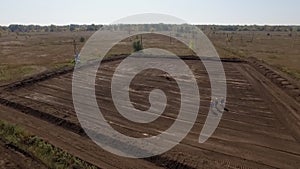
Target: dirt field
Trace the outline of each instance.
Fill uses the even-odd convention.
[[[189,135],[176,147],[163,155],[131,162],[127,159],[114,156],[102,150],[89,148],[90,144],[81,142],[87,139],[79,125],[73,108],[71,92],[71,72],[44,81],[17,87],[12,87],[1,95],[2,104],[18,110],[25,114],[17,112],[14,117],[18,119],[18,123],[25,124],[28,116],[33,116],[38,119],[32,121],[31,126],[41,120],[52,123],[53,127],[45,129],[39,125],[40,132],[35,129],[36,133],[52,141],[56,145],[70,152],[75,152],[82,147],[81,152],[77,156],[102,168],[109,164],[110,168],[115,167],[134,168],[133,163],[138,168],[142,166],[158,166],[166,168],[284,168],[297,168],[300,164],[299,128],[298,119],[300,110],[299,103],[294,104],[292,98],[248,64],[237,62],[223,62],[226,73],[228,89],[228,101],[226,106],[230,111],[225,113],[218,128],[212,137],[204,144],[198,144],[198,137],[207,113],[209,102],[209,84],[205,70],[199,61],[185,60],[197,77],[198,85],[201,86],[200,92],[201,96],[201,107],[197,121]],[[176,106],[180,100],[176,99],[179,93],[176,89],[176,84],[167,80],[164,76],[158,76],[159,72],[151,71],[144,72],[144,76],[137,76],[131,88],[136,89],[132,96],[132,101],[137,105],[142,107],[147,105],[147,92],[139,93],[140,89],[150,89],[157,86],[171,96],[170,105],[159,119],[152,123],[145,125],[138,125],[128,122],[118,115],[111,101],[109,79],[120,60],[105,63],[97,75],[103,80],[97,82],[96,91],[98,99],[98,103],[106,118],[116,130],[134,137],[143,137],[143,134],[154,135],[166,129],[176,117]],[[62,127],[66,132],[75,134],[78,141],[72,141],[74,146],[68,146],[70,137],[58,136],[65,144],[59,143],[45,135],[43,130],[56,131],[58,126]],[[176,66],[169,59],[170,66]],[[27,118],[17,118],[21,114]],[[90,154],[99,154],[96,157]],[[110,160],[117,160],[117,163]]]
[[[198,60],[188,59],[184,60],[196,76],[201,96],[201,105],[196,123],[186,138],[177,146],[164,154],[149,158],[136,160],[120,157],[107,152],[100,148],[87,137],[80,125],[73,107],[72,92],[72,78],[73,40],[82,37],[88,38],[93,32],[67,33],[40,33],[12,34],[0,37],[0,119],[19,125],[53,145],[62,149],[79,158],[100,168],[188,168],[298,168],[300,161],[300,93],[298,77],[299,69],[299,41],[298,36],[292,40],[294,45],[290,46],[291,37],[282,33],[269,35],[263,32],[252,34],[246,32],[233,34],[232,38],[225,33],[208,34],[222,57],[227,80],[227,108],[217,129],[211,138],[203,144],[198,144],[198,138],[208,112],[210,104],[210,85],[207,73],[202,63]],[[135,77],[130,86],[131,90],[130,97],[135,107],[144,110],[150,106],[148,100],[149,92],[155,88],[163,89],[168,98],[168,104],[162,116],[153,122],[148,124],[133,123],[120,115],[113,104],[111,94],[111,78],[121,59],[104,62],[97,75],[96,86],[96,92],[98,104],[106,119],[112,127],[121,133],[134,137],[142,137],[156,135],[165,130],[172,125],[177,116],[180,103],[180,95],[178,87],[175,81],[159,70],[147,70]],[[12,168],[23,167],[41,168],[39,163],[27,157],[21,155],[1,145],[0,152],[4,152],[8,156],[0,162],[0,166],[6,168],[12,164]],[[126,54],[128,47],[118,46],[113,54]],[[179,47],[175,48],[165,39],[165,47],[176,51],[186,53]],[[176,66],[171,58],[165,58],[171,68]],[[148,43],[145,35],[145,47],[151,47],[155,43]],[[23,160],[13,163],[15,158]],[[154,40],[158,40],[153,36],[148,38]],[[91,75],[81,73],[83,77]],[[241,59],[224,59],[226,58],[243,58]],[[80,47],[85,43],[79,43]]]

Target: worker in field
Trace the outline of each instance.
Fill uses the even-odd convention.
[[[222,113],[224,109],[227,113],[229,111],[225,106],[225,100],[224,98],[218,99],[219,98],[215,98],[211,100],[211,102],[210,106],[213,111],[215,115],[219,115],[216,113]]]

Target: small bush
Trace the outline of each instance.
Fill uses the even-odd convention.
[[[133,45],[134,52],[139,52],[137,51],[143,50],[143,48],[142,44],[140,40],[136,41],[135,42],[134,40]]]
[[[80,40],[81,43],[85,42],[85,38],[83,37],[81,37]]]

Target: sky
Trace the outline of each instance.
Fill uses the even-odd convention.
[[[222,0],[47,0],[2,0],[0,8],[0,25],[19,24],[31,24],[48,25],[52,24],[61,25],[67,25],[72,23],[77,24],[109,24],[121,18],[135,14],[150,13],[158,13],[171,15],[184,20],[192,24],[219,24],[224,25],[228,24],[233,25],[250,25],[254,24],[261,25],[300,25],[300,0]]]

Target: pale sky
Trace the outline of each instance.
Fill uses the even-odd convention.
[[[52,24],[63,25],[67,25],[72,23],[79,24],[105,24],[110,23],[121,18],[135,14],[148,13],[158,13],[171,15],[182,19],[193,24],[238,24],[242,25],[246,24],[271,25],[300,25],[300,0],[240,0],[152,0],[48,0],[3,0],[0,7],[0,25],[19,24],[35,24],[48,25]]]

